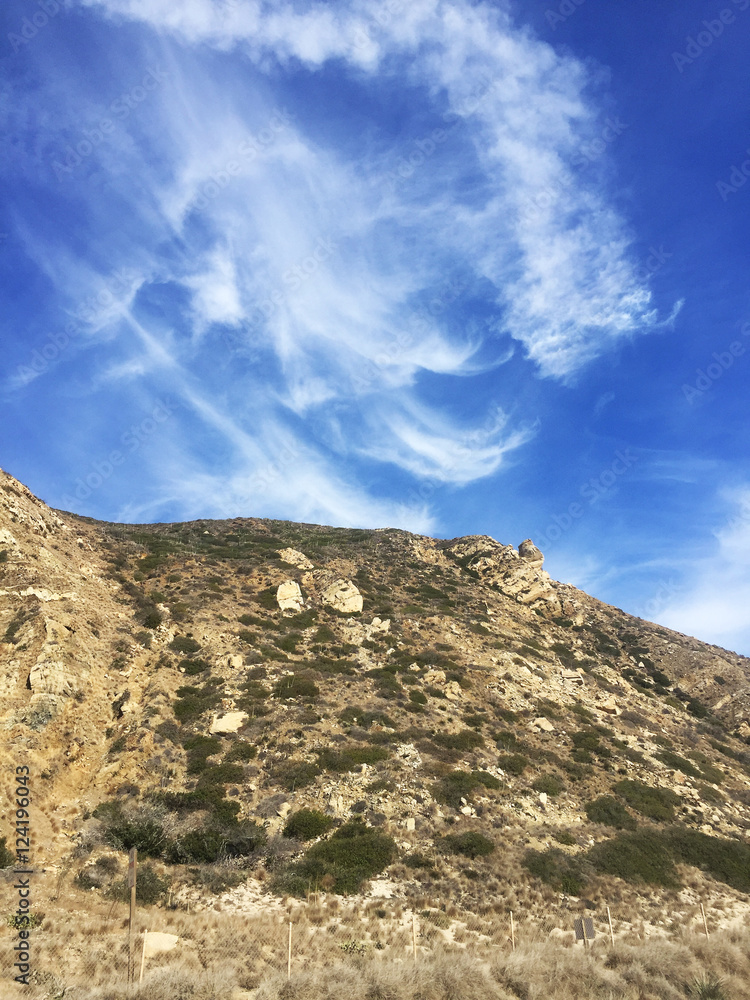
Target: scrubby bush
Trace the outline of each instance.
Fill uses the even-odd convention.
[[[665,750],[655,754],[656,758],[660,760],[670,768],[678,770],[687,775],[696,778],[702,777],[699,770],[689,761],[677,753],[670,750]]]
[[[197,642],[194,638],[185,636],[175,636],[170,643],[168,648],[178,653],[189,654],[196,652],[201,648],[201,644]]]
[[[340,773],[350,772],[360,767],[364,764],[372,765],[388,758],[391,754],[385,747],[371,746],[353,746],[338,750],[331,748],[326,748],[317,752],[320,769]]]
[[[391,728],[395,728],[395,724],[385,713],[374,711],[367,711],[361,707],[353,706],[349,706],[337,715],[339,720],[351,725],[357,725],[362,728],[367,729],[374,724],[378,724]]]
[[[500,755],[498,758],[498,767],[505,772],[514,775],[521,775],[529,764],[529,760],[521,754],[517,753],[513,754]]]
[[[176,718],[183,723],[192,721],[198,718],[206,711],[216,706],[221,701],[221,693],[218,680],[210,680],[200,688],[190,685],[185,685],[176,690],[177,699],[172,707]]]
[[[484,740],[481,734],[469,729],[465,729],[455,734],[440,733],[436,734],[432,737],[432,741],[441,747],[452,750],[461,751],[466,751],[475,749],[484,745]]]
[[[532,784],[532,788],[539,792],[543,792],[552,797],[559,795],[564,790],[564,784],[560,778],[554,774],[547,774],[539,776]]]
[[[440,839],[439,846],[449,853],[460,854],[471,859],[487,856],[495,851],[495,845],[493,841],[477,831],[467,831],[460,834],[450,834]]]
[[[7,848],[6,837],[2,836],[0,839],[0,869],[11,867],[15,862],[15,855]]]
[[[497,788],[501,786],[499,780],[485,771],[474,771],[470,772],[458,770],[449,773],[440,778],[433,788],[433,795],[436,800],[458,810],[462,806],[462,799],[469,800],[476,789],[481,786],[491,788]]]
[[[580,861],[557,848],[550,848],[543,852],[530,849],[526,852],[522,860],[522,865],[533,875],[560,892],[579,897],[585,889],[586,882]]]
[[[207,758],[219,752],[221,748],[221,742],[218,738],[201,735],[192,735],[184,740],[183,745],[188,755],[187,774],[198,774],[205,770],[207,763]]]
[[[302,809],[289,816],[283,831],[284,836],[304,841],[314,839],[321,836],[329,830],[334,822],[332,818],[315,809]]]
[[[625,779],[616,783],[613,788],[633,809],[650,818],[661,821],[671,821],[674,817],[674,807],[681,803],[681,798],[675,793],[669,789],[652,787],[638,780]]]
[[[595,800],[585,804],[585,811],[590,821],[599,823],[619,829],[635,829],[637,823],[635,819],[625,808],[620,801],[612,796],[601,796]]]
[[[193,659],[185,659],[180,662],[179,667],[187,676],[194,676],[204,672],[210,669],[210,665],[208,661],[200,658],[195,658]]]
[[[319,697],[320,691],[312,679],[301,674],[295,674],[281,679],[275,684],[273,692],[275,697],[288,700],[314,701]]]
[[[290,865],[287,870],[274,881],[274,888],[278,892],[302,896],[311,889],[323,885],[335,893],[347,895],[357,892],[365,880],[383,871],[395,858],[397,851],[395,842],[388,836],[366,825],[359,820],[353,820],[341,827],[327,840],[318,842],[309,849],[301,860]]]
[[[157,628],[162,624],[163,616],[155,609],[148,612],[143,616],[142,621],[143,626],[148,629],[153,630]]]
[[[142,905],[154,905],[164,898],[169,888],[170,884],[168,880],[160,876],[149,864],[138,867],[136,889],[138,903]],[[127,879],[121,879],[111,884],[105,894],[111,898],[126,902],[130,900],[130,890]]]
[[[629,882],[642,882],[672,888],[680,888],[674,863],[672,852],[659,832],[642,830],[633,833],[621,834],[612,839],[598,843],[587,852],[587,859],[598,872],[619,877]]]
[[[289,791],[304,787],[312,783],[320,772],[319,765],[307,762],[293,760],[282,763],[275,768],[271,776],[273,780]]]
[[[257,747],[254,745],[242,740],[237,740],[232,745],[224,757],[224,763],[241,762],[247,762],[254,759],[257,754]]]

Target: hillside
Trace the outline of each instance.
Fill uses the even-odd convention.
[[[303,898],[311,893],[367,896],[370,877],[386,879],[392,897],[447,899],[469,912],[488,903],[534,911],[561,899],[626,901],[641,918],[654,921],[663,901],[710,899],[732,917],[747,918],[750,887],[750,660],[626,614],[546,575],[542,555],[528,539],[516,549],[482,536],[439,541],[394,529],[350,530],[253,518],[154,525],[109,524],[50,509],[8,474],[0,475],[0,737],[4,759],[31,766],[36,865],[67,874],[93,901],[115,893],[128,847],[137,846],[161,888],[154,898],[239,911],[261,899]],[[2,812],[10,810],[10,786],[2,786]]]

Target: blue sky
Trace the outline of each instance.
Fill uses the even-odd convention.
[[[748,225],[750,219],[749,0],[663,2],[395,0],[312,3],[305,0],[6,0],[0,15],[3,129],[0,246],[3,292],[0,463],[51,505],[103,519],[139,522],[250,515],[354,526],[397,526],[442,537],[486,533],[507,544],[531,537],[543,548],[549,573],[627,611],[750,654],[750,487]]]

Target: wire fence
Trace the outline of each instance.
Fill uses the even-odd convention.
[[[173,902],[169,905],[137,908],[131,925],[128,904],[105,902],[92,893],[62,892],[29,935],[29,986],[37,987],[36,997],[78,996],[77,991],[139,983],[160,970],[175,969],[184,973],[222,973],[248,991],[273,974],[288,975],[338,964],[350,958],[377,954],[385,960],[419,962],[434,953],[456,950],[482,963],[491,963],[517,949],[551,939],[570,947],[608,949],[618,941],[639,942],[656,930],[634,919],[632,911],[603,904],[587,909],[577,900],[546,908],[544,914],[506,910],[500,905],[484,905],[479,912],[465,912],[450,901],[415,899],[409,903],[389,898],[352,901],[322,894],[304,902],[256,900],[246,909],[190,909],[190,903]],[[674,913],[673,927],[709,935],[710,916],[699,902]],[[12,966],[16,930],[6,924],[0,936],[4,970]],[[668,920],[660,932],[669,933]]]

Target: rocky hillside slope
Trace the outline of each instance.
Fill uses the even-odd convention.
[[[483,536],[440,541],[394,529],[350,530],[251,518],[156,525],[111,525],[50,509],[14,478],[0,471],[0,740],[4,759],[31,766],[37,865],[72,864],[80,886],[104,893],[115,891],[128,846],[151,858],[155,891],[230,898],[249,885],[278,894],[366,891],[367,879],[382,874],[404,896],[428,890],[464,903],[524,891],[528,905],[542,904],[551,893],[575,896],[674,890],[692,879],[741,901],[750,889],[750,660],[626,614],[548,577],[540,551],[528,539],[516,548]],[[3,814],[10,808],[8,786],[0,790]]]

